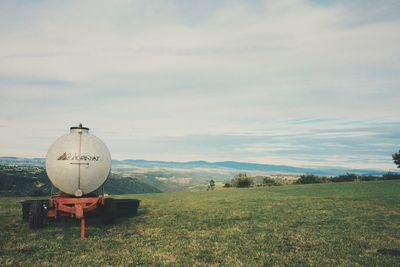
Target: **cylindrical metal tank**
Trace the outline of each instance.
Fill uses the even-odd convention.
[[[111,170],[111,156],[109,151],[105,144],[97,137],[89,133],[89,128],[83,127],[80,123],[79,127],[70,127],[70,133],[60,137],[50,147],[46,156],[46,172],[53,185],[63,192],[71,195],[80,196],[90,193],[100,188],[107,179]]]

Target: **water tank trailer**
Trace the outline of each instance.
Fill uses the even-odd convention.
[[[42,227],[44,220],[49,218],[72,217],[80,220],[81,228],[81,240],[85,238],[85,217],[102,217],[104,223],[113,223],[117,217],[124,217],[136,215],[140,200],[134,199],[115,199],[105,196],[103,186],[109,176],[111,169],[111,156],[109,151],[105,144],[97,137],[89,133],[89,128],[83,127],[81,123],[78,127],[71,127],[69,133],[62,136],[55,141],[50,147],[46,156],[46,161],[45,165],[47,174],[52,184],[52,190],[51,195],[48,199],[34,200],[26,200],[22,201],[22,216],[24,221],[29,223],[30,229],[36,229]]]

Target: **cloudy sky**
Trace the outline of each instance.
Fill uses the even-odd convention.
[[[214,161],[231,160],[302,166],[337,166],[394,169],[391,155],[400,149],[400,1],[335,1],[323,0],[247,1],[189,0],[153,1],[19,1],[0,1],[0,156],[44,157],[50,144],[71,127],[81,122],[108,145],[114,159],[174,160],[179,161],[202,160]]]

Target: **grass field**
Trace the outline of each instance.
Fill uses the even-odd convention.
[[[358,265],[377,266],[400,266],[400,257],[380,254],[376,251],[381,248],[400,250],[400,181],[384,181],[382,182],[364,182],[284,186],[242,189],[227,189],[203,192],[190,192],[131,195],[142,200],[138,216],[118,221],[116,225],[108,226],[89,224],[87,228],[87,238],[84,242],[79,239],[79,230],[78,221],[53,223],[40,230],[32,231],[21,220],[19,198],[0,197],[0,266],[63,265],[139,265],[143,266],[156,265],[176,265],[255,266],[259,265],[324,266],[354,266]]]

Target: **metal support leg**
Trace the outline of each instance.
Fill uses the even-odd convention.
[[[85,219],[83,216],[81,219],[81,240],[84,240],[85,238]]]

